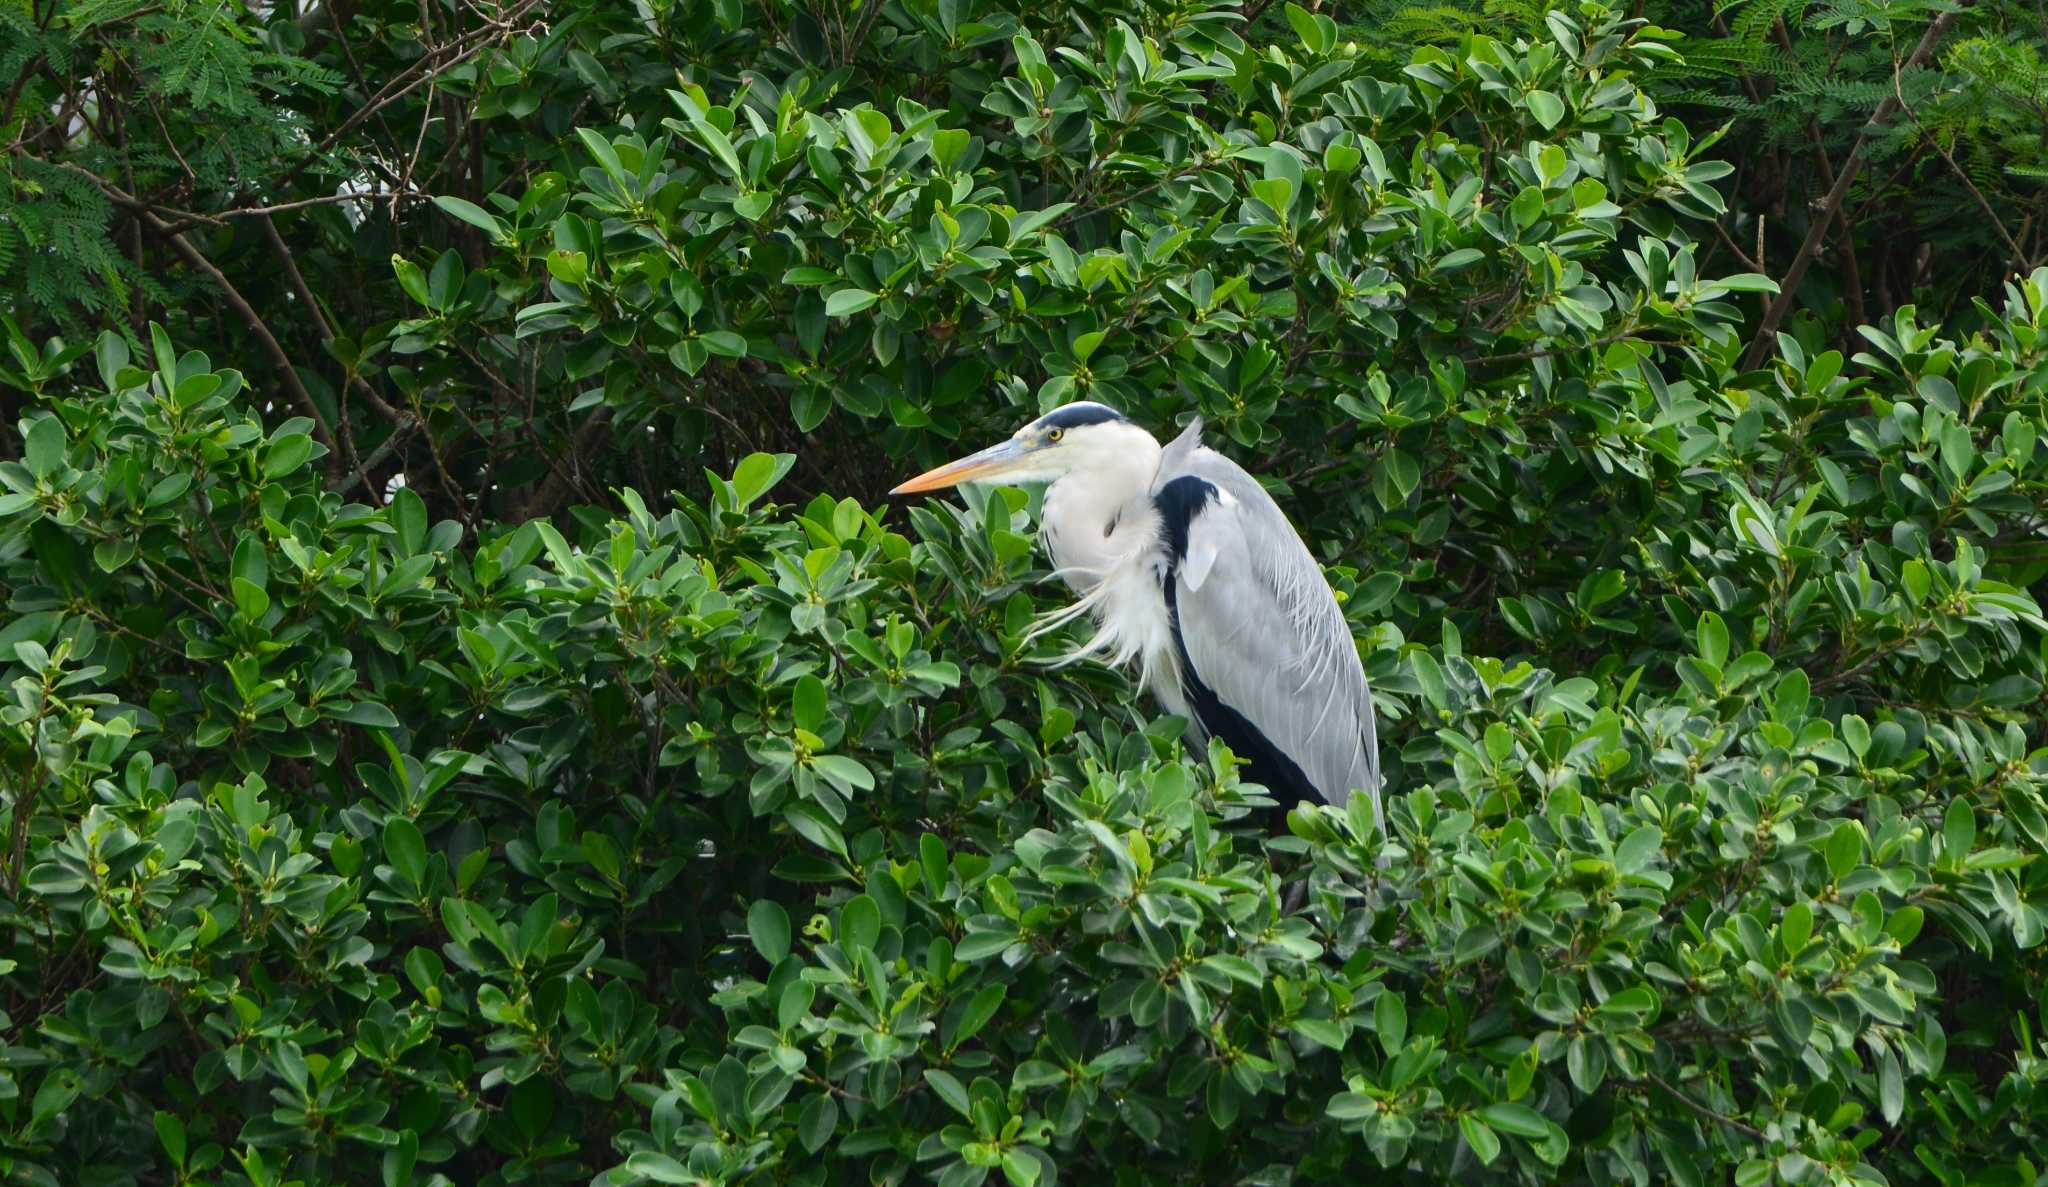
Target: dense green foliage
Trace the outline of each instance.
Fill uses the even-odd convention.
[[[1802,316],[1744,365],[1774,281],[1717,255],[1731,166],[1662,104],[1686,38],[1592,3],[1535,14],[1519,32],[1352,48],[1333,18],[1298,8],[923,2],[818,7],[728,1],[639,7],[342,6],[297,14],[46,4],[1,9],[7,217],[0,619],[0,1182],[29,1184],[1258,1183],[1357,1181],[2036,1184],[2048,1142],[2048,752],[2044,747],[2048,272],[1930,285],[1986,299],[1843,327]],[[1223,748],[1196,754],[1114,672],[1046,668],[1064,640],[1025,635],[1062,596],[1033,550],[1026,492],[887,506],[878,494],[904,475],[1080,396],[1110,401],[1164,434],[1193,415],[1269,481],[1328,566],[1379,694],[1389,811],[1302,811],[1269,837]]]
[[[1680,58],[1660,64],[1643,83],[1667,108],[1696,126],[1729,128],[1732,208],[1709,244],[1714,264],[1782,275],[1819,218],[1816,272],[1800,292],[1801,306],[1851,342],[1854,324],[1910,301],[1950,308],[2048,262],[2048,10],[2023,0],[1909,0],[1905,2],[1759,0],[1743,3],[1648,0],[1631,10],[1670,30]],[[1343,6],[1343,33],[1398,66],[1416,42],[1451,44],[1462,34],[1540,23],[1545,5],[1524,0],[1365,0]],[[1817,215],[1816,206],[1847,166],[1862,165],[1832,218]]]

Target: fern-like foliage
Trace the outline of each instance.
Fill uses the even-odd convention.
[[[58,0],[54,20],[33,20],[19,6],[0,0],[0,96],[13,94],[12,117],[0,122],[0,137],[21,149],[0,163],[0,311],[42,316],[69,328],[123,307],[139,287],[151,299],[167,294],[138,264],[138,247],[161,250],[160,243],[139,244],[137,229],[91,178],[115,179],[132,193],[166,195],[177,208],[207,209],[236,199],[270,168],[302,156],[307,139],[302,114],[278,100],[286,94],[301,103],[337,93],[341,76],[302,55],[280,52],[247,7],[220,3],[145,4],[135,0]]]
[[[135,279],[135,268],[109,242],[106,231],[112,212],[103,194],[82,176],[29,158],[16,158],[0,176],[0,260],[0,281],[34,304],[61,315],[59,320],[76,325],[124,304]]]
[[[2048,53],[2037,38],[2010,35],[2001,37],[1979,36],[1960,41],[1945,54],[1943,64],[1956,86],[1934,95],[1915,111],[1922,135],[1951,149],[1978,190],[2023,211],[2041,203],[2045,195],[2040,182],[2048,179]]]

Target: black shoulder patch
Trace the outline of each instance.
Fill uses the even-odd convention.
[[[1218,490],[1212,483],[1196,475],[1186,474],[1168,481],[1154,496],[1154,504],[1161,516],[1163,535],[1169,558],[1169,570],[1176,573],[1188,549],[1190,527],[1196,515],[1218,496]]]
[[[1040,419],[1039,423],[1046,428],[1072,429],[1088,425],[1129,419],[1122,414],[1100,403],[1084,401],[1057,408]]]

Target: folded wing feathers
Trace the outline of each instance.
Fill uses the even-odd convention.
[[[1197,516],[1190,531],[1229,532],[1215,577],[1227,565],[1239,571],[1180,597],[1184,634],[1198,670],[1204,667],[1200,652],[1219,660],[1234,654],[1239,687],[1231,689],[1228,669],[1204,681],[1273,737],[1317,782],[1341,796],[1360,769],[1377,818],[1380,806],[1375,715],[1347,624],[1314,559],[1275,503],[1249,473],[1200,443],[1202,423],[1198,416],[1163,451],[1153,491],[1188,473],[1210,482],[1223,496]],[[1094,584],[1073,603],[1040,618],[1026,637],[1032,640],[1089,613],[1098,627],[1089,638],[1056,660],[1062,665],[1093,656],[1120,667],[1138,661],[1141,678],[1174,713],[1187,711],[1179,689],[1180,674],[1159,586],[1165,559],[1161,545],[1134,548],[1100,571],[1059,570],[1059,575],[1092,577]],[[1357,705],[1350,721],[1339,723],[1350,743],[1325,735],[1324,728],[1348,698]],[[1284,636],[1265,647],[1243,633],[1261,621],[1280,627]],[[1304,722],[1303,696],[1321,692],[1313,721]],[[1248,661],[1280,658],[1278,669]],[[1229,604],[1250,600],[1267,606]]]
[[[1210,482],[1231,498],[1227,506],[1209,508],[1191,531],[1218,530],[1222,514],[1236,517],[1232,542],[1242,548],[1241,563],[1268,607],[1266,620],[1292,640],[1281,665],[1291,689],[1257,671],[1244,672],[1241,709],[1284,748],[1306,750],[1294,756],[1321,786],[1355,782],[1371,796],[1377,817],[1380,808],[1376,718],[1349,627],[1320,569],[1281,511],[1252,476],[1220,454],[1200,446],[1197,420],[1163,452],[1158,484],[1191,472]],[[1219,656],[1258,615],[1257,607],[1218,605],[1206,592],[1182,598],[1184,633],[1197,627],[1212,634],[1206,645],[1190,639],[1191,656],[1198,647]],[[1325,731],[1338,713],[1336,737]],[[1235,647],[1241,658],[1254,649]],[[1217,686],[1226,701],[1233,694]]]

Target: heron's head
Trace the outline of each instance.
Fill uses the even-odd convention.
[[[1127,464],[1136,451],[1158,452],[1158,444],[1151,434],[1111,408],[1095,402],[1077,402],[1061,406],[1022,427],[1007,440],[927,472],[896,486],[891,495],[931,491],[966,483],[1051,483],[1069,474],[1097,466]]]

